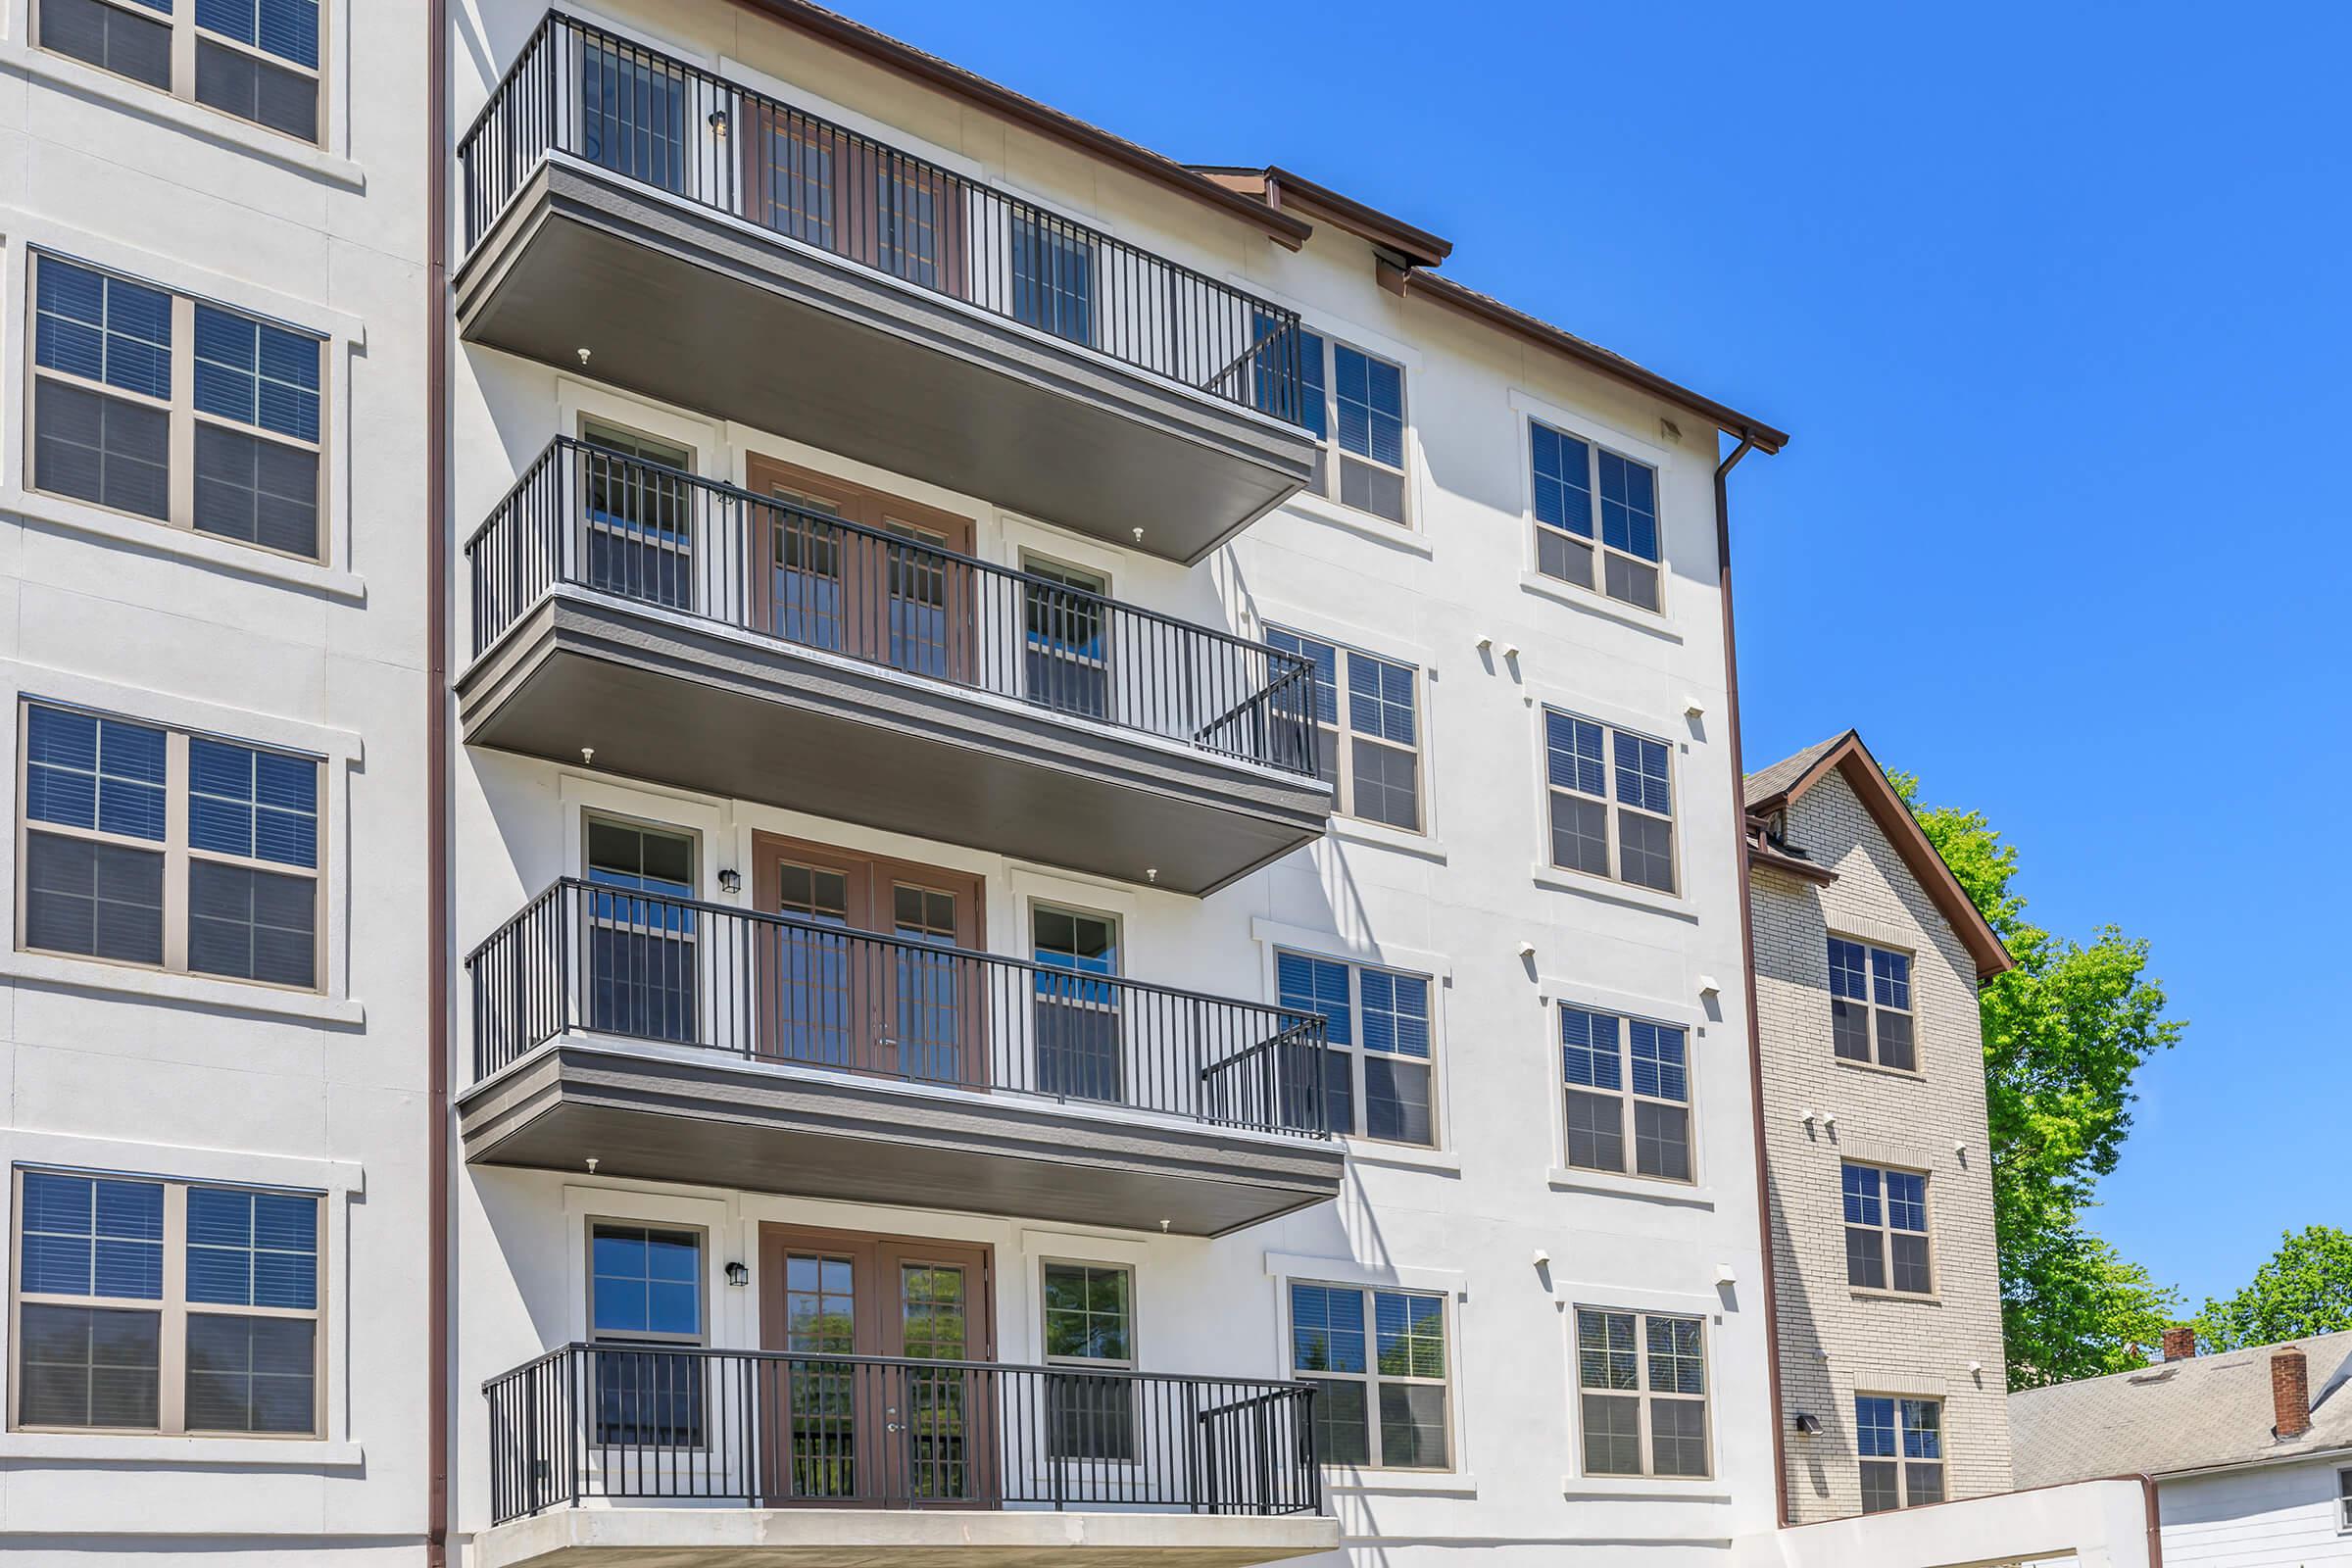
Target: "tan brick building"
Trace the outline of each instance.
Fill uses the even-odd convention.
[[[1789,1518],[1798,1524],[2009,1490],[2012,1478],[1977,987],[2012,960],[1919,829],[1857,735],[1851,731],[1746,777],[1766,1172],[1774,1267],[1785,1483]]]

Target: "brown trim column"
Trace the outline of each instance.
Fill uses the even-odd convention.
[[[428,1220],[427,1315],[427,1568],[446,1564],[450,1512],[449,1467],[452,1431],[451,1261],[451,865],[449,832],[452,774],[449,668],[449,573],[451,549],[449,379],[452,324],[447,254],[449,237],[448,38],[451,23],[446,0],[421,7],[427,25],[425,321],[427,329],[425,527],[426,643],[424,707],[426,759],[428,1137],[426,1161]]]

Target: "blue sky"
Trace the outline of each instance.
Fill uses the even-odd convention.
[[[1771,11],[1589,3],[1104,6],[1098,0],[1035,0],[1010,12],[921,0],[839,0],[871,24],[1181,159],[1286,166],[1453,239],[1449,272],[1793,432],[1786,454],[1743,464],[1733,496],[1748,757],[1757,764],[1853,723],[1888,766],[1919,772],[1929,800],[1983,808],[2021,850],[2032,917],[2065,934],[2112,921],[2148,940],[2187,1040],[2143,1074],[2138,1124],[2093,1223],[2121,1248],[2195,1298],[2241,1284],[2288,1226],[2352,1223],[2340,1145],[2352,1061],[2337,997],[2352,858],[2332,806],[2352,767],[2341,626],[2352,614],[2344,549],[2352,424],[2352,218],[2341,61],[2352,51],[2352,11],[2317,6],[1793,6]]]

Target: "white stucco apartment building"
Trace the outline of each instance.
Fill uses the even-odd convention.
[[[326,0],[11,0],[0,49],[6,554],[16,816],[5,1139],[11,1200],[0,1547],[24,1562],[802,1563],[889,1557],[1239,1567],[1297,1556],[1430,1565],[1465,1548],[1527,1562],[1935,1565],[2059,1546],[2136,1564],[2132,1485],[1779,1531],[1722,482],[1779,431],[1450,280],[1446,241],[1280,168],[1185,167],[796,0],[637,0],[576,14],[507,0],[425,10]]]
[[[399,8],[331,1],[8,0],[0,25],[0,655],[6,662],[13,938],[0,946],[0,1152],[10,1191],[6,1431],[0,1434],[0,1552],[14,1563],[122,1560],[261,1564],[418,1560],[427,1464],[421,1239],[425,1235],[424,603],[417,534],[424,497],[423,38]]]

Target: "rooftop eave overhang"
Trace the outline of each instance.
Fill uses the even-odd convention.
[[[1215,166],[1195,166],[1199,172],[1228,189],[1240,192],[1278,212],[1299,214],[1354,235],[1406,266],[1435,268],[1451,254],[1452,242],[1278,166],[1255,169]]]

